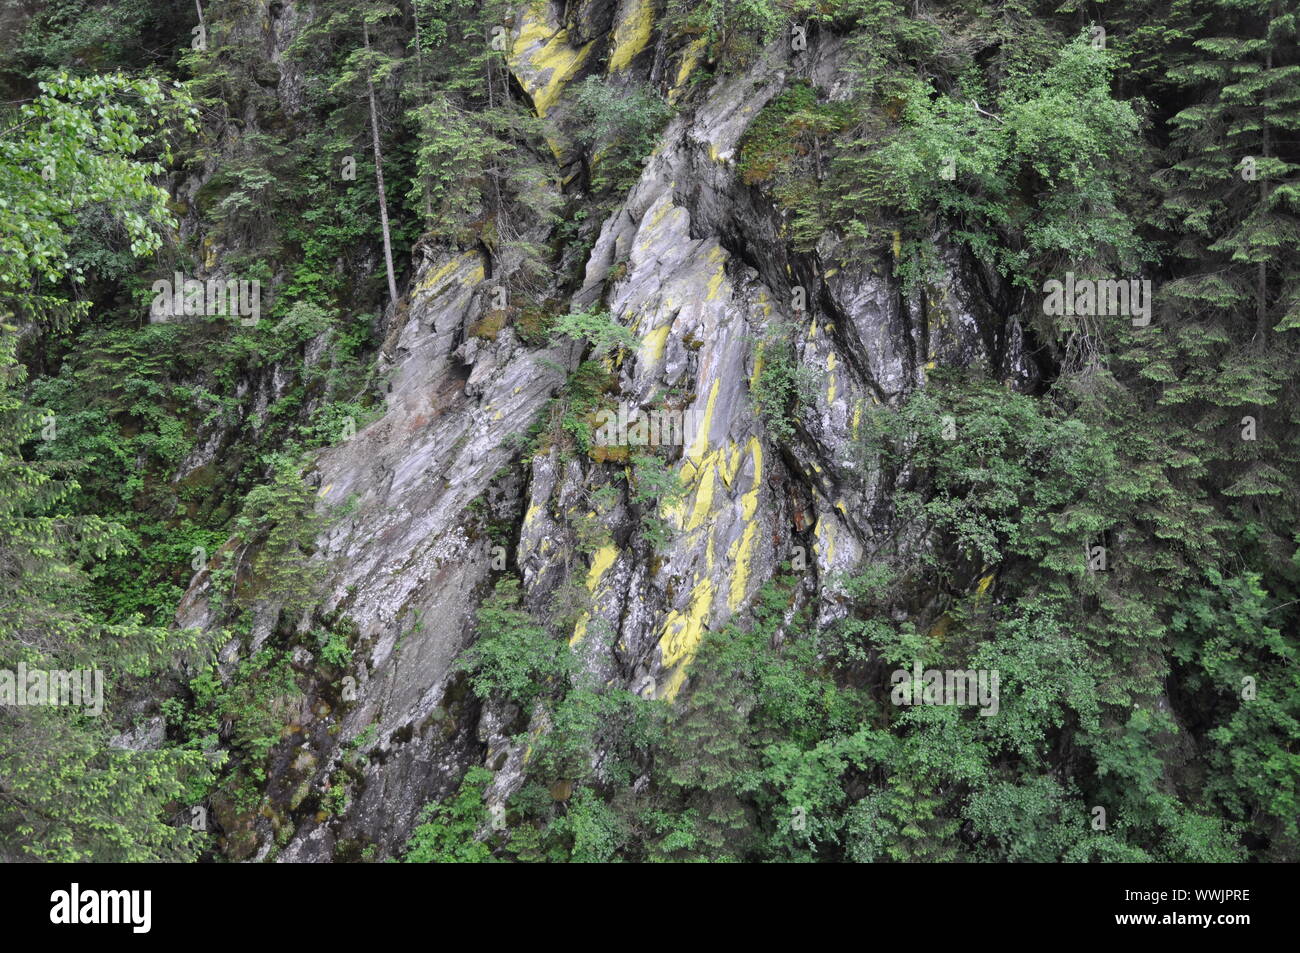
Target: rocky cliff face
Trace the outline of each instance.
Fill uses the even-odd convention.
[[[618,401],[631,410],[680,412],[684,433],[667,457],[685,492],[653,513],[631,496],[628,461],[547,448],[522,456],[521,441],[579,361],[578,346],[528,346],[511,324],[491,336],[470,333],[507,277],[474,251],[419,260],[405,299],[391,317],[381,371],[390,383],[384,416],[319,457],[313,476],[322,512],[338,512],[316,555],[328,572],[318,613],[347,615],[360,633],[356,669],[342,679],[321,677],[304,648],[294,658],[311,687],[271,760],[267,811],[220,811],[229,856],[297,861],[391,856],[402,845],[424,803],[451,791],[466,767],[479,762],[496,771],[488,801],[501,801],[519,783],[529,735],[547,728],[534,714],[477,703],[452,664],[473,637],[473,611],[506,562],[522,577],[528,605],[544,615],[558,596],[578,609],[569,639],[601,682],[666,699],[680,692],[703,633],[746,611],[759,588],[784,563],[803,573],[799,599],[825,621],[838,617],[836,578],[867,554],[925,545],[925,540],[897,540],[890,497],[906,478],[855,449],[864,411],[922,388],[935,366],[972,366],[1019,389],[1032,381],[1016,323],[988,311],[958,253],[934,235],[946,272],[920,305],[905,306],[893,259],[851,259],[829,238],[808,254],[790,249],[781,212],[736,174],[738,143],[758,111],[795,79],[809,79],[836,95],[840,52],[831,42],[799,54],[777,42],[746,71],[695,89],[688,82],[702,55],[699,44],[669,50],[649,0],[523,6],[510,29],[512,73],[547,124],[555,165],[551,188],[579,203],[565,91],[593,70],[630,82],[676,76],[671,95],[679,107],[630,192],[600,227],[576,286],[561,273],[550,290],[577,311],[600,304],[640,342],[608,365]],[[771,434],[751,397],[768,329],[783,323],[798,328],[795,357],[812,389],[790,434]],[[208,618],[206,578],[199,576],[181,608],[180,623],[204,625]],[[578,519],[598,522],[611,541],[587,552],[575,538]],[[228,664],[270,636],[276,609],[259,615],[252,645],[227,645]],[[343,785],[347,809],[330,813],[317,809],[326,792]],[[668,529],[664,543],[646,537],[647,514]],[[514,527],[508,540],[488,531],[493,522]]]

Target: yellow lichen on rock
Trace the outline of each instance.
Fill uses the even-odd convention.
[[[827,565],[832,565],[835,553],[835,545],[833,524],[826,522],[819,516],[814,527],[814,551],[824,558],[819,561]]]
[[[608,545],[598,549],[593,556],[592,563],[587,577],[586,584],[589,592],[594,593],[603,575],[613,564],[617,560],[618,550],[614,545]]]
[[[715,274],[710,277],[706,294],[706,300],[711,301],[716,299],[726,277],[725,268],[720,264]]]
[[[749,379],[749,386],[752,393],[755,389],[758,381],[765,365],[765,360],[763,354],[763,346],[761,341],[758,346],[755,360],[754,369]]]
[[[653,364],[663,359],[670,326],[665,325],[650,332],[643,337],[640,356],[643,361]]]
[[[711,516],[716,471],[717,467],[717,453],[711,455],[700,465],[700,476],[699,483],[695,496],[695,501],[690,518],[685,528],[689,532],[695,530],[707,519]]]
[[[692,592],[690,601],[685,612],[670,611],[665,621],[659,641],[662,665],[665,670],[678,666],[664,687],[663,696],[670,700],[674,699],[685,677],[688,663],[695,654],[702,639],[706,620],[713,601],[714,585],[710,579],[706,578],[698,583]]]
[[[691,446],[685,453],[687,460],[697,463],[706,456],[709,436],[716,401],[719,391],[721,381],[715,377],[706,404],[705,411],[700,422],[699,429]]]
[[[738,609],[745,596],[749,577],[749,570],[758,523],[751,520],[746,526],[741,537],[733,547],[734,572],[732,576],[728,598],[728,606],[733,612]]]
[[[575,624],[573,635],[569,639],[569,646],[576,646],[585,636],[590,619],[590,612],[584,611]]]
[[[477,251],[469,251],[449,260],[436,270],[421,279],[417,288],[417,292],[428,293],[436,290],[459,272],[466,271],[465,275],[458,277],[461,283],[475,284],[483,280],[485,275],[481,259]]]
[[[579,49],[574,49],[569,43],[567,30],[547,22],[542,13],[543,5],[537,4],[529,7],[524,13],[520,31],[511,48],[508,60],[512,72],[532,98],[538,116],[543,118],[558,99],[568,81],[581,69],[592,49],[594,41],[590,41]]]
[[[684,51],[680,65],[672,87],[668,94],[668,102],[673,105],[685,90],[685,85],[690,76],[702,59],[706,44],[706,37],[699,37],[688,45]]]
[[[598,549],[592,559],[592,564],[587,575],[586,584],[589,593],[594,594],[603,576],[618,558],[618,549],[611,544]],[[575,624],[574,631],[569,640],[571,646],[576,645],[585,637],[591,617],[590,611],[584,611]]]
[[[609,62],[609,72],[613,73],[627,68],[635,57],[648,45],[652,35],[654,6],[652,0],[628,0],[623,4],[622,14],[614,28],[613,37],[613,47]]]
[[[755,520],[762,483],[762,445],[756,438],[751,437],[748,447],[753,463],[753,480],[750,490],[741,498],[742,518],[745,522],[745,527],[731,554],[735,567],[728,596],[728,605],[732,612],[737,610],[744,599],[748,588],[749,574],[755,540],[759,523]]]
[[[754,477],[751,488],[742,499],[742,518],[747,521],[752,521],[756,513],[761,485],[763,458],[762,445],[756,437],[751,437],[747,449],[753,461]]]
[[[737,472],[743,460],[745,448],[733,443],[730,448],[730,452],[724,468],[720,460],[718,472],[724,483],[729,490],[732,486]]]

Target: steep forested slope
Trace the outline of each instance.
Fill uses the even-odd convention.
[[[273,0],[0,0],[0,670],[98,670],[104,712],[7,700],[0,672],[0,857],[66,859],[372,860],[1279,861],[1300,859],[1300,542],[1296,482],[1300,443],[1300,13],[1280,0],[955,0]],[[929,673],[969,673],[976,692],[956,700]]]

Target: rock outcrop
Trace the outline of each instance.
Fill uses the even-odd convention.
[[[319,457],[313,475],[322,512],[338,513],[316,555],[329,569],[318,612],[347,615],[359,633],[358,665],[343,682],[313,679],[294,728],[273,754],[267,793],[272,810],[246,819],[240,856],[299,861],[391,856],[399,850],[424,804],[451,791],[466,767],[478,761],[497,771],[488,799],[503,799],[518,782],[527,750],[509,741],[530,714],[476,703],[452,663],[473,637],[473,614],[502,563],[485,523],[494,516],[518,527],[504,547],[538,613],[567,585],[589,597],[569,637],[600,680],[666,699],[680,692],[703,633],[746,611],[760,588],[783,563],[806,568],[800,598],[824,621],[837,617],[836,579],[897,534],[890,502],[898,478],[858,449],[864,413],[920,388],[934,367],[980,365],[987,375],[1018,387],[1030,381],[1015,322],[984,313],[974,301],[960,255],[935,234],[946,277],[930,287],[924,306],[905,306],[893,260],[846,259],[830,237],[808,254],[790,250],[782,214],[736,174],[739,142],[756,114],[795,78],[811,79],[837,96],[839,51],[830,43],[797,59],[778,43],[746,71],[689,91],[685,80],[705,54],[698,43],[666,51],[646,0],[573,4],[565,20],[546,2],[522,7],[511,31],[510,68],[540,117],[551,117],[556,190],[574,178],[564,104],[569,85],[596,69],[629,80],[665,76],[678,108],[629,194],[602,225],[568,305],[575,311],[601,306],[641,342],[616,365],[617,399],[629,408],[682,415],[682,439],[665,452],[684,494],[652,515],[669,530],[659,546],[643,533],[644,515],[628,494],[628,463],[546,448],[524,457],[521,441],[579,361],[577,346],[530,347],[509,324],[491,336],[471,335],[497,283],[476,251],[421,262],[390,330],[384,373],[391,384],[384,416]],[[814,383],[789,440],[774,440],[751,396],[767,331],[779,324],[797,328],[797,363]],[[574,517],[600,520],[613,542],[584,554],[574,538]],[[205,623],[205,582],[200,578],[183,606],[181,624]],[[319,809],[324,794],[342,784],[349,798],[340,812]],[[590,500],[604,486],[617,498],[597,512]]]

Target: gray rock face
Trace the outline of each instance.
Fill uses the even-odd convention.
[[[110,747],[140,751],[157,749],[161,746],[165,738],[166,730],[164,719],[160,716],[154,716],[146,720],[132,729],[117,735],[110,742]]]
[[[679,693],[704,633],[745,611],[782,563],[807,564],[804,597],[825,621],[838,613],[835,581],[891,535],[892,482],[860,447],[864,416],[871,406],[897,403],[939,365],[980,365],[990,377],[1024,379],[1018,330],[972,310],[958,255],[935,236],[947,272],[922,306],[904,307],[892,261],[838,260],[842,249],[832,236],[803,256],[785,247],[780,213],[736,175],[735,160],[745,128],[793,76],[811,76],[840,95],[833,45],[797,61],[776,45],[745,73],[721,80],[681,110],[664,132],[639,181],[602,226],[570,308],[603,307],[641,343],[616,366],[618,398],[629,411],[681,413],[682,434],[661,450],[684,490],[681,500],[648,512],[627,493],[626,464],[549,448],[521,461],[515,436],[527,432],[579,357],[574,347],[529,348],[506,326],[491,340],[466,335],[492,286],[477,252],[422,263],[390,332],[383,369],[392,382],[384,416],[319,457],[315,471],[321,510],[342,514],[321,540],[318,556],[329,569],[319,611],[346,614],[360,631],[359,666],[338,684],[313,679],[298,731],[272,755],[270,798],[295,822],[276,857],[290,862],[342,859],[371,844],[378,858],[398,853],[424,804],[453,790],[464,769],[476,760],[497,771],[487,797],[502,801],[520,782],[526,752],[518,730],[546,731],[541,716],[476,703],[452,664],[473,637],[473,614],[494,576],[492,543],[471,511],[476,500],[517,525],[515,560],[529,605],[541,613],[566,585],[587,598],[568,637],[597,678],[668,699]],[[584,4],[566,27],[523,13],[513,29],[512,69],[542,113],[562,102],[564,85],[599,61],[598,46],[638,43],[636,4],[623,3],[612,18]],[[755,407],[751,391],[761,368],[760,339],[778,323],[796,328],[795,357],[812,384],[789,441],[776,442]],[[590,515],[608,530],[611,542],[584,553],[574,536],[574,515]],[[184,603],[181,623],[208,623],[202,576]],[[614,60],[630,75],[647,75],[659,59],[638,49]],[[334,812],[303,809],[342,784],[348,803]],[[261,818],[253,823],[257,857],[269,857],[274,825]],[[657,551],[645,532],[648,516],[668,530]],[[590,501],[603,486],[617,491],[599,512]]]

